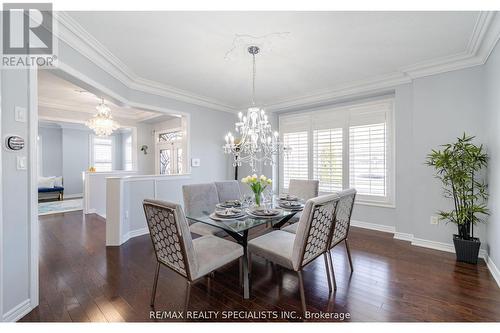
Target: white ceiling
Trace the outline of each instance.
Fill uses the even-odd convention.
[[[85,113],[89,113],[89,118],[96,113],[96,106],[100,103],[101,99],[97,96],[57,76],[46,70],[40,70],[38,74],[38,98],[39,108],[45,116],[48,112],[57,110],[59,117],[64,110],[64,119],[72,119],[72,114],[75,114],[75,120],[78,114]],[[111,108],[113,117],[134,122],[146,122],[148,123],[169,120],[175,117],[161,113],[125,107],[120,107],[105,99],[105,103]]]
[[[466,52],[479,16],[479,12],[69,12],[70,17],[75,21],[119,60],[124,69],[145,80],[153,81],[161,85],[211,99],[235,109],[240,109],[250,104],[251,78],[251,58],[244,51],[249,44],[255,43],[264,49],[257,59],[257,102],[266,105],[285,101],[333,89],[353,83],[399,72],[403,68]],[[238,35],[249,35],[248,37],[234,38]]]

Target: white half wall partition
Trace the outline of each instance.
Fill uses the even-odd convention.
[[[144,199],[152,199],[163,200],[183,204],[182,191],[182,185],[192,183],[191,174],[180,175],[122,176],[106,178],[107,187],[106,210],[106,246],[119,246],[131,238],[139,236],[148,233],[148,230],[144,214],[142,203]]]
[[[104,218],[106,218],[106,179],[109,177],[116,177],[136,175],[137,171],[124,171],[102,172],[91,172],[85,171],[83,174],[84,189],[83,200],[83,206],[84,214],[90,214],[94,213],[99,215]]]

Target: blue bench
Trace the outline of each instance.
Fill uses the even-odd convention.
[[[58,193],[58,200],[63,200],[64,187],[55,186],[51,188],[38,188],[39,198],[41,193]]]

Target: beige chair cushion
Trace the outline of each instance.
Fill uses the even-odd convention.
[[[214,236],[204,236],[193,240],[193,244],[195,256],[198,266],[198,271],[193,276],[193,280],[201,277],[243,256],[243,247],[237,243]]]
[[[289,225],[281,229],[283,231],[285,231],[291,233],[296,234],[298,226],[298,223],[294,223],[294,224]]]
[[[195,222],[189,226],[190,232],[201,236],[210,235],[214,235],[219,237],[223,237],[227,235],[227,233],[223,230],[217,227],[206,224],[205,223]]]
[[[253,239],[248,242],[248,251],[259,256],[267,259],[289,269],[293,269],[292,260],[292,256],[295,234],[279,230],[278,230]]]

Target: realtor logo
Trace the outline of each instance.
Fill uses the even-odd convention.
[[[54,54],[53,17],[52,3],[3,3],[3,33],[2,40],[3,52],[2,67],[7,68],[31,67],[35,65],[43,67],[52,67],[53,63],[56,58]]]

